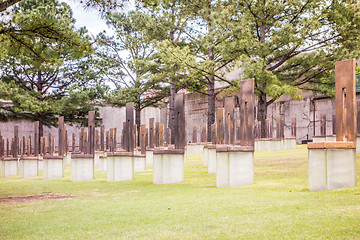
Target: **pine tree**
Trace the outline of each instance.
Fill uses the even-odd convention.
[[[32,47],[23,48],[11,42],[3,43],[2,47],[8,46],[8,54],[2,55],[1,62],[1,85],[0,98],[12,100],[13,106],[2,106],[2,120],[7,120],[15,118],[22,118],[39,121],[40,135],[43,135],[43,125],[52,126],[56,125],[56,119],[58,115],[65,115],[67,121],[72,121],[83,118],[88,110],[93,108],[89,102],[92,98],[98,95],[93,89],[82,92],[84,85],[88,83],[87,75],[85,70],[88,66],[82,57],[92,52],[90,40],[86,35],[85,29],[75,30],[74,21],[70,7],[64,3],[60,3],[55,0],[29,0],[22,2],[14,8],[12,24],[21,30],[32,29],[37,25],[49,25],[58,32],[61,33],[58,37],[65,35],[67,40],[59,41],[55,38],[50,41],[40,31],[34,35],[24,37],[22,43]]]

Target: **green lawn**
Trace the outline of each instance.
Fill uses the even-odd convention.
[[[207,174],[207,169],[203,164],[201,155],[194,155],[188,158],[185,171],[185,183],[162,185],[152,185],[152,169],[135,174],[134,180],[114,183],[106,183],[106,172],[96,172],[96,180],[76,183],[70,182],[70,167],[66,171],[64,179],[54,180],[44,180],[40,177],[28,179],[10,178],[0,178],[0,198],[55,193],[63,195],[72,195],[72,198],[18,202],[0,202],[0,238],[5,239],[154,239],[330,239],[360,239],[360,187],[337,190],[314,192],[308,192],[307,167],[307,146],[300,146],[296,149],[277,152],[255,152],[255,185],[227,188],[216,188],[216,174]],[[358,184],[360,164],[358,159]]]

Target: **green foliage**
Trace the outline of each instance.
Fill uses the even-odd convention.
[[[55,0],[29,0],[22,2],[13,9],[12,20],[8,23],[19,29],[22,37],[15,41],[10,40],[13,35],[0,34],[1,42],[0,47],[7,48],[7,52],[1,55],[1,97],[12,101],[14,106],[0,106],[6,112],[2,113],[3,120],[15,118],[24,118],[32,120],[39,120],[41,124],[50,126],[57,125],[57,115],[65,115],[65,120],[72,121],[80,120],[91,109],[90,102],[95,96],[92,90],[78,91],[91,86],[89,80],[96,80],[93,71],[89,65],[91,59],[90,55],[93,51],[85,29],[75,30],[71,9],[64,3],[60,3]],[[23,47],[24,43],[28,47]]]
[[[329,72],[333,71],[335,61],[351,58],[358,58],[360,54],[360,43],[359,39],[360,33],[360,23],[359,8],[350,1],[312,1],[308,2],[300,1],[288,1],[284,2],[272,1],[244,1],[238,0],[224,6],[223,14],[217,16],[217,22],[224,25],[226,30],[228,39],[223,44],[222,54],[226,59],[238,55],[240,60],[239,66],[245,67],[243,78],[254,78],[256,82],[256,94],[269,96],[275,99],[286,93],[296,97],[300,90],[314,90],[329,94],[334,89],[330,85],[335,83],[329,77]]]
[[[168,95],[168,88],[162,84],[162,82],[155,78],[151,78],[150,74],[151,70],[154,66],[151,62],[155,49],[154,43],[148,36],[146,32],[154,22],[150,15],[144,13],[139,11],[133,11],[126,14],[110,14],[107,18],[108,25],[114,28],[116,32],[115,37],[109,37],[104,34],[100,34],[97,38],[97,42],[99,45],[98,54],[99,60],[98,65],[102,68],[102,72],[104,76],[115,84],[116,88],[112,93],[107,96],[107,101],[112,104],[121,106],[133,101],[138,112],[145,107],[156,106],[159,101]]]

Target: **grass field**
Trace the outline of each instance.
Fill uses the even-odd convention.
[[[27,179],[11,178],[0,178],[0,239],[360,239],[360,187],[337,190],[314,192],[308,192],[307,167],[307,147],[299,145],[297,149],[278,152],[255,152],[255,184],[247,186],[228,188],[216,188],[216,174],[207,174],[207,169],[203,164],[201,155],[190,156],[185,167],[185,179],[183,183],[164,185],[152,185],[152,170],[135,173],[134,180],[114,183],[106,183],[106,172],[96,172],[94,181],[70,182],[70,168],[66,169],[65,178],[54,180],[44,180],[40,177]],[[20,196],[41,195],[43,194],[55,194],[69,198],[30,200],[4,202],[4,198]],[[357,167],[358,185],[360,164],[358,155]]]

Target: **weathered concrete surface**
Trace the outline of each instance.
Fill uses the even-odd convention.
[[[146,150],[146,166],[152,166],[153,164],[153,151],[151,150]]]
[[[327,189],[336,189],[343,188],[352,187],[356,186],[356,149],[328,149],[326,154],[327,166]]]
[[[98,159],[99,172],[100,171],[107,171],[107,164],[108,162],[106,157],[105,157],[107,154],[105,151],[104,154],[100,155]]]
[[[279,140],[273,140],[275,139],[267,141],[268,151],[281,151],[281,142],[280,138]]]
[[[203,154],[204,144],[203,144],[197,143],[199,144],[188,144],[186,147],[186,155],[197,154]]]
[[[135,172],[140,171],[145,171],[146,169],[146,156],[144,155],[134,155],[134,170]]]
[[[94,165],[95,167],[99,167],[99,169],[101,164],[102,165],[102,169],[103,169],[105,170],[101,170],[99,171],[103,171],[107,170],[103,168],[105,168],[104,165],[107,165],[102,162],[100,165],[100,163],[100,162],[104,160],[101,160],[100,161],[100,156],[106,156],[106,152],[102,151],[95,151],[94,156]]]
[[[357,141],[356,139],[356,153],[360,153],[360,137],[356,137]]]
[[[1,173],[1,177],[10,177],[17,176],[18,174],[18,165],[17,158],[11,158],[14,160],[0,160]],[[10,158],[6,158],[4,159],[8,159]]]
[[[110,182],[123,181],[127,180],[131,180],[133,179],[134,167],[133,157],[131,156],[108,156],[107,159],[107,166],[108,164],[107,173],[107,181]]]
[[[65,155],[63,165],[64,163],[64,167],[67,165],[71,165],[71,152],[69,152]]]
[[[310,191],[318,191],[325,190],[327,189],[326,162],[326,151],[323,149],[309,149],[308,152],[308,160],[309,188]]]
[[[54,158],[56,157],[50,158],[44,157],[43,162],[43,179],[51,179],[62,178],[64,177],[64,173],[63,162],[66,157],[62,158],[60,157]]]
[[[216,160],[217,162],[216,156],[217,158],[216,152],[216,148],[209,148],[208,151],[208,173],[216,173]]]
[[[206,144],[204,147],[203,154],[203,156],[204,166],[208,166],[208,149]]]
[[[71,180],[72,182],[81,181],[85,181],[94,179],[94,157],[89,155],[84,155],[80,156],[74,155],[72,156],[71,173]]]
[[[256,138],[254,147],[255,151],[262,151],[266,150],[266,151],[268,150],[267,141],[266,139],[257,139]]]
[[[309,149],[309,191],[317,191],[333,189],[344,188],[356,186],[356,154],[355,149],[340,149],[333,148],[329,149]]]
[[[176,183],[184,181],[184,154],[154,154],[153,180],[154,185],[155,184],[165,184]]]
[[[283,141],[283,148],[286,149],[296,149],[296,138],[285,138]]]
[[[326,141],[326,137],[324,136],[314,136],[313,138],[313,142],[325,142]]]
[[[253,184],[254,182],[254,162],[253,164],[254,152],[216,152],[216,177],[217,187],[230,187],[246,185]]]
[[[30,158],[25,160],[20,159],[19,161],[20,177],[21,178],[25,178],[34,177],[38,176],[38,162],[37,158],[33,157],[35,158],[31,159]]]

